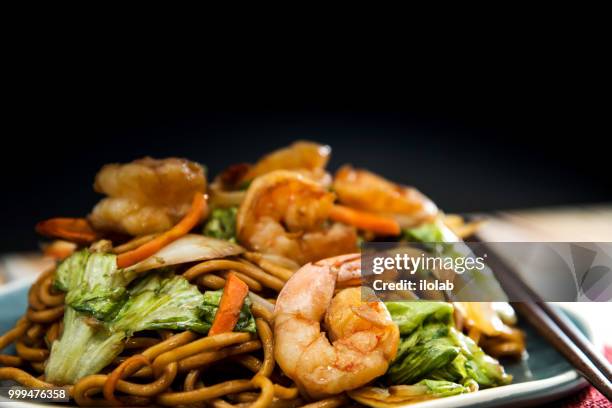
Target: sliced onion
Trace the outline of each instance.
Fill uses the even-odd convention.
[[[218,239],[196,234],[187,234],[166,246],[150,257],[127,268],[126,271],[138,273],[157,268],[191,262],[222,258],[237,255],[245,251],[243,248],[228,241]]]
[[[277,265],[285,268],[295,272],[300,268],[299,264],[291,259],[288,258],[281,255],[266,253],[261,253],[261,258],[266,260]]]
[[[270,302],[269,301],[253,292],[249,292],[248,296],[254,304],[257,304],[266,309],[271,313],[274,313],[275,305]]]
[[[224,208],[234,206],[240,206],[246,195],[246,190],[227,191],[222,189],[219,183],[215,182],[210,185],[209,192],[209,203],[211,207],[220,207]]]
[[[383,388],[368,386],[349,391],[348,394],[352,399],[366,406],[374,408],[393,408],[406,407],[410,404],[435,398],[427,393],[428,389],[425,385],[416,385],[404,385],[394,386],[387,388]]]

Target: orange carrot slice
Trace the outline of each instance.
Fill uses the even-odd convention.
[[[91,243],[97,239],[97,235],[85,218],[52,218],[47,220],[39,222],[35,228],[38,233],[45,236],[55,238],[59,238],[78,243]]]
[[[233,273],[230,273],[227,278],[221,298],[220,303],[210,330],[208,334],[210,336],[226,332],[231,332],[234,328],[238,321],[241,309],[249,290],[247,284],[245,283]]]
[[[174,226],[160,235],[139,247],[130,251],[120,254],[117,258],[117,264],[118,268],[125,268],[143,260],[153,255],[165,246],[191,231],[200,221],[206,209],[207,205],[205,197],[202,193],[195,193],[190,209],[186,215]]]
[[[331,210],[329,216],[332,220],[355,226],[355,227],[382,235],[399,235],[401,230],[398,222],[392,218],[358,210],[348,207],[340,205],[334,205]]]

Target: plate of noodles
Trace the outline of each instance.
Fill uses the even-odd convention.
[[[314,142],[300,141],[268,154],[255,163],[233,164],[209,181],[203,165],[186,159],[149,157],[122,164],[107,164],[95,176],[94,189],[103,196],[88,214],[75,218],[59,217],[39,222],[35,229],[45,240],[42,251],[57,262],[32,281],[14,282],[0,290],[0,389],[16,385],[36,389],[63,389],[70,398],[68,405],[261,407],[313,407],[368,406],[372,407],[423,406],[496,406],[552,400],[584,386],[584,381],[533,329],[522,322],[507,302],[362,301],[360,245],[367,241],[418,241],[424,234],[456,242],[476,232],[479,222],[466,222],[459,216],[447,215],[415,188],[397,184],[364,169],[345,164],[332,175],[326,168],[332,149]],[[590,336],[582,321],[573,320]],[[4,391],[0,401],[9,401]]]

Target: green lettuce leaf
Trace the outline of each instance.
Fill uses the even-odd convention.
[[[391,384],[413,384],[423,380],[431,380],[451,382],[474,389],[478,387],[485,388],[508,384],[511,380],[497,360],[489,356],[468,337],[454,328],[453,319],[453,307],[450,303],[423,301],[409,301],[405,302],[385,302],[393,320],[400,328],[401,337],[398,352],[387,373],[387,378]]]
[[[61,263],[58,267],[54,284],[56,288],[67,292],[65,301],[66,305],[70,306],[76,310],[89,314],[100,320],[105,321],[111,319],[126,298],[126,287],[130,280],[122,271],[117,269],[115,254],[91,252],[86,249],[74,254]]]
[[[204,235],[215,238],[227,240],[236,244],[236,225],[237,207],[229,207],[227,208],[217,208],[213,210],[204,228]]]

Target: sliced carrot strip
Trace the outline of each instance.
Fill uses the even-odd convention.
[[[90,243],[96,240],[97,235],[85,218],[52,218],[47,220],[39,222],[35,228],[38,233],[45,236],[55,238],[59,238],[78,243]]]
[[[355,226],[355,227],[382,235],[399,235],[401,230],[398,222],[392,218],[371,213],[358,210],[348,207],[340,205],[334,205],[331,209],[329,216],[332,220]]]
[[[247,284],[237,277],[234,273],[230,273],[225,284],[218,309],[215,315],[214,321],[208,334],[210,336],[226,332],[231,332],[234,328],[238,321],[240,312],[249,290]]]
[[[207,205],[205,197],[202,193],[196,193],[194,197],[189,211],[177,224],[170,229],[146,243],[135,249],[121,254],[117,258],[117,266],[120,268],[125,268],[143,260],[153,255],[165,246],[191,231],[201,220],[202,216],[206,209]]]

